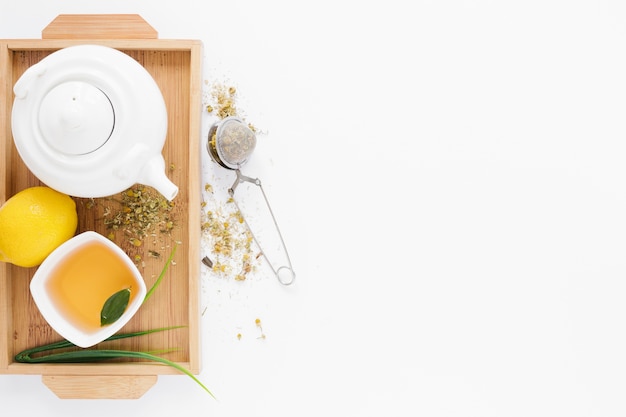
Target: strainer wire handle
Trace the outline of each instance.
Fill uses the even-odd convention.
[[[261,183],[260,179],[246,176],[241,173],[239,169],[235,170],[237,177],[234,183],[228,192],[240,214],[242,213],[239,206],[234,196],[235,191],[238,185],[243,182],[248,182],[258,186],[260,189],[279,237],[288,264],[281,266],[275,269],[274,266],[267,256],[245,218],[242,214],[243,219],[255,242],[260,249],[262,254],[280,283],[284,285],[291,285],[295,279],[295,273],[293,269],[286,245],[275,217]],[[281,275],[288,275],[284,277]]]

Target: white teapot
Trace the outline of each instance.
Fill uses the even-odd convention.
[[[58,50],[27,69],[14,86],[15,98],[12,111],[12,131],[17,150],[25,164],[36,177],[51,188],[76,197],[104,197],[123,191],[136,183],[152,186],[170,201],[178,194],[178,187],[169,180],[165,173],[165,162],[161,153],[167,135],[167,110],[159,87],[145,68],[131,57],[116,49],[97,45],[77,45]]]

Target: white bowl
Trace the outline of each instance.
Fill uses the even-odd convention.
[[[122,249],[105,237],[93,231],[87,231],[76,236],[62,244],[50,254],[38,268],[30,284],[30,291],[40,312],[53,329],[60,335],[77,346],[85,348],[101,342],[116,333],[131,319],[141,306],[147,292],[144,280],[134,263]],[[131,288],[131,296],[125,311],[119,319],[108,325],[100,326],[100,312],[105,302],[110,296],[125,288]]]

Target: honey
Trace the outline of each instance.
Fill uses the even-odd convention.
[[[136,292],[132,288],[135,281],[132,270],[109,248],[101,242],[94,241],[75,249],[51,271],[51,276],[46,287],[55,306],[63,316],[75,326],[83,331],[92,332],[100,330],[100,314],[106,300],[115,293],[126,288],[131,288],[130,306],[136,296]]]

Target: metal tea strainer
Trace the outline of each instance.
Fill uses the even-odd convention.
[[[235,171],[237,178],[228,192],[240,213],[240,208],[234,196],[237,186],[243,182],[247,182],[258,186],[262,194],[271,216],[285,254],[287,264],[276,268],[268,258],[244,216],[244,221],[250,231],[255,242],[259,246],[264,257],[280,283],[284,285],[291,285],[295,279],[295,275],[288,252],[276,220],[266,195],[259,179],[246,176],[241,173],[240,169],[248,160],[256,145],[256,137],[253,131],[240,119],[233,116],[229,116],[214,124],[209,130],[207,146],[208,152],[214,161],[223,167]]]

